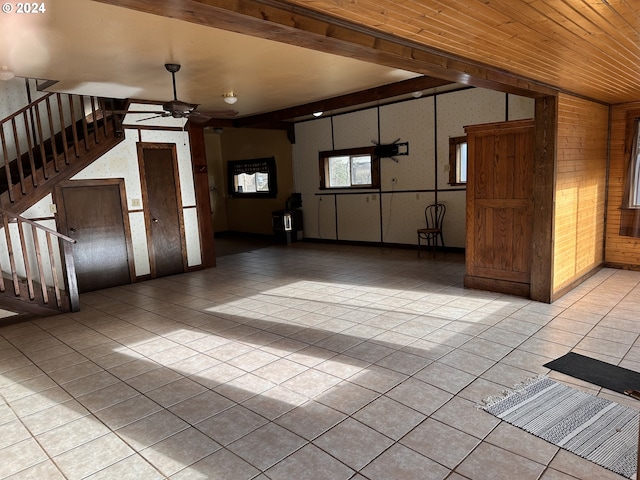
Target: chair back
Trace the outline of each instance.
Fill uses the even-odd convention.
[[[445,204],[436,204],[428,205],[425,209],[425,214],[426,228],[442,229],[443,220],[446,210]]]

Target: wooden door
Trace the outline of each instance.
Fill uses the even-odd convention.
[[[56,192],[56,200],[59,212],[60,230],[77,241],[72,247],[79,293],[86,292],[131,283],[134,277],[132,262],[130,231],[126,209],[123,179],[111,179],[92,181],[70,181],[59,187]]]
[[[467,127],[468,155],[467,201],[466,286],[504,292],[528,297],[530,293],[532,250],[533,211],[534,147],[533,119]]]
[[[184,272],[186,268],[186,254],[184,246],[184,229],[175,144],[138,143],[138,152],[148,238],[148,244],[150,259],[151,276],[155,278]]]

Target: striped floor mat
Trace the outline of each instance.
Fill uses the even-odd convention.
[[[637,466],[638,444],[638,411],[634,409],[586,393],[556,382],[546,377],[542,377],[498,399],[488,400],[482,408],[489,413],[505,421],[545,440],[628,478],[635,478]]]

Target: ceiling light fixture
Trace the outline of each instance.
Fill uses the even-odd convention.
[[[421,91],[414,91],[416,92],[412,92],[411,94],[413,98],[420,98],[423,94],[423,92]]]
[[[313,115],[315,117],[319,117],[323,115],[323,112],[321,111],[317,111],[319,112],[314,112]]]
[[[11,79],[15,77],[15,74],[10,70],[9,70],[7,66],[2,66],[0,70],[0,80],[5,81],[11,80]]]
[[[238,99],[236,94],[233,92],[229,92],[231,93],[227,93],[223,94],[223,98],[226,103],[231,105],[236,103]]]

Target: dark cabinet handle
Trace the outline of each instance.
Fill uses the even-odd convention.
[[[72,227],[68,230],[72,233],[76,233],[76,229]]]

